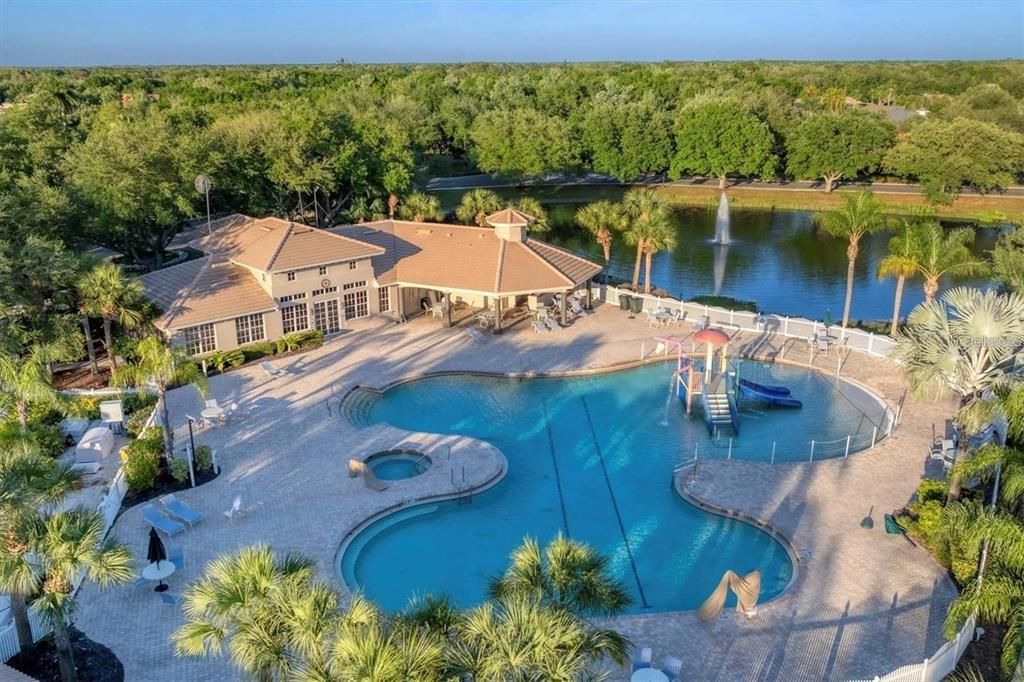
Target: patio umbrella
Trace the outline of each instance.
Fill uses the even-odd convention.
[[[827,307],[823,322],[823,323],[827,331],[834,323],[832,316],[831,309]]]
[[[165,547],[155,528],[151,528],[149,535],[149,541],[147,553],[147,560],[151,563],[157,563],[166,560],[167,556]]]

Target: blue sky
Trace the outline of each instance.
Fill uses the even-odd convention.
[[[516,2],[385,2],[335,1],[252,2],[224,0],[182,1],[0,0],[0,65],[48,65],[286,63],[363,62],[534,61],[800,59],[981,59],[1024,58],[1024,0],[894,1],[847,0],[616,2],[546,2],[523,0]]]

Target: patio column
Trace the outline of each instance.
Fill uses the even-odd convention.
[[[404,299],[402,287],[398,286],[393,289],[396,298],[394,310],[396,310],[399,322],[404,320]]]
[[[568,290],[562,292],[560,303],[560,309],[561,325],[567,325],[567,299],[569,294]]]
[[[588,279],[586,285],[587,289],[586,290],[587,294],[586,299],[586,310],[592,310],[592,279]]]
[[[495,327],[494,334],[502,334],[502,303],[503,299],[499,297],[495,299],[495,311],[496,315],[495,322]]]
[[[451,292],[444,292],[444,327],[449,329],[452,325],[452,315]]]

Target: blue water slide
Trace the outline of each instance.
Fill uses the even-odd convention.
[[[789,389],[784,387],[764,386],[756,383],[741,379],[740,382],[740,389],[743,394],[763,401],[775,406],[787,408],[802,408],[802,402],[789,396]],[[779,393],[780,390],[786,393]]]
[[[739,381],[741,387],[748,388],[757,393],[765,395],[772,395],[781,397],[790,395],[791,391],[788,387],[782,386],[760,384],[741,378]]]

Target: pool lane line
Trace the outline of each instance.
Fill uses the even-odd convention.
[[[547,434],[549,446],[549,450],[553,465],[557,490],[559,499],[564,530],[567,536],[571,537],[565,504],[560,479],[560,473],[555,452],[555,446],[553,433],[551,427],[551,422],[546,402],[542,392],[540,396],[544,415],[545,427]]]
[[[633,554],[610,480],[604,457],[595,432],[591,415],[584,396],[580,396],[589,429],[595,449],[598,455],[606,485],[610,496],[613,508],[630,562],[631,567],[641,600],[642,607],[646,609],[651,608],[650,604],[647,602]]]

